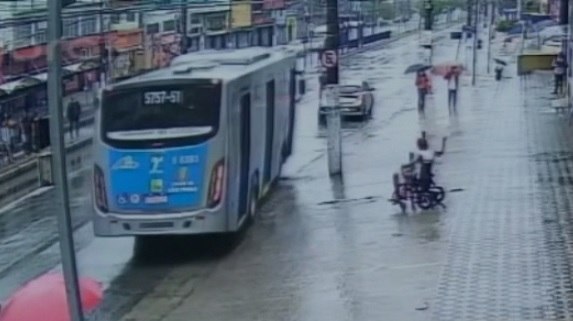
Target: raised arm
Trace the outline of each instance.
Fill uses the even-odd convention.
[[[436,156],[441,156],[445,153],[446,147],[447,137],[444,137],[442,141],[442,147],[441,151],[436,151]]]

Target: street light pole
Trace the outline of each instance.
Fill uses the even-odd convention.
[[[432,64],[433,56],[433,40],[432,42],[433,37],[431,33],[433,24],[433,5],[432,0],[424,0],[425,18],[424,29],[426,32],[426,37],[429,42],[423,44],[423,47],[429,50],[428,61],[429,64]]]
[[[80,297],[75,252],[73,241],[73,232],[70,213],[65,148],[63,125],[62,86],[62,63],[60,41],[62,33],[62,0],[53,0],[48,7],[48,82],[47,86],[48,92],[48,105],[50,116],[50,135],[52,155],[52,160],[55,189],[60,209],[58,213],[58,230],[62,264],[70,316],[72,321],[83,321],[83,314]]]
[[[490,73],[491,59],[491,48],[494,24],[495,8],[495,4],[492,0],[491,3],[488,5],[490,17],[489,16],[490,20],[488,31],[488,43],[487,64],[487,70],[488,74]]]
[[[327,117],[327,128],[328,136],[327,141],[329,174],[332,176],[341,175],[342,171],[341,131],[341,117],[339,108],[339,94],[338,90],[339,78],[339,39],[340,33],[339,29],[338,8],[338,0],[326,0],[327,12],[327,36],[325,42],[325,49],[322,54],[321,61],[326,70],[326,87],[324,92],[326,105],[329,109]]]
[[[476,76],[477,70],[476,72],[477,64],[477,52],[478,40],[479,18],[479,1],[475,0],[474,9],[474,13],[473,11],[474,16],[473,35],[474,36],[473,41],[473,46],[472,69],[472,85],[476,85]],[[468,13],[471,14],[473,13]]]

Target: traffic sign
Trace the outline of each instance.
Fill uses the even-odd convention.
[[[321,60],[322,66],[326,68],[331,68],[336,66],[338,57],[337,56],[337,52],[334,50],[326,50],[322,53]]]

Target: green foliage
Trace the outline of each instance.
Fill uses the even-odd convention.
[[[518,22],[517,20],[500,20],[499,22],[498,20],[496,27],[496,31],[501,32],[506,32],[512,29]]]
[[[433,7],[433,11],[432,13],[434,16],[457,8],[464,9],[467,5],[466,0],[433,0],[432,3]],[[424,5],[422,0],[416,4],[419,12],[424,12]]]
[[[525,4],[525,10],[526,12],[537,13],[541,11],[541,5],[540,1],[526,1]]]
[[[381,2],[376,5],[377,16],[386,20],[393,20],[395,17],[395,7],[393,3],[383,2]]]

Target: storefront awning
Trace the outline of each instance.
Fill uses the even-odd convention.
[[[16,90],[22,89],[35,86],[40,84],[44,82],[43,81],[34,77],[26,77],[24,78],[10,82],[0,85],[0,91],[6,94],[9,94]]]
[[[47,82],[48,80],[48,73],[42,73],[40,74],[39,74],[31,76],[31,78],[38,80],[41,82]],[[64,67],[63,69],[62,67],[62,75],[65,76],[71,74],[71,72]]]
[[[68,74],[80,72],[86,70],[94,69],[99,67],[100,64],[98,62],[90,60],[91,61],[86,61],[67,66],[64,67],[64,71],[65,69]]]

